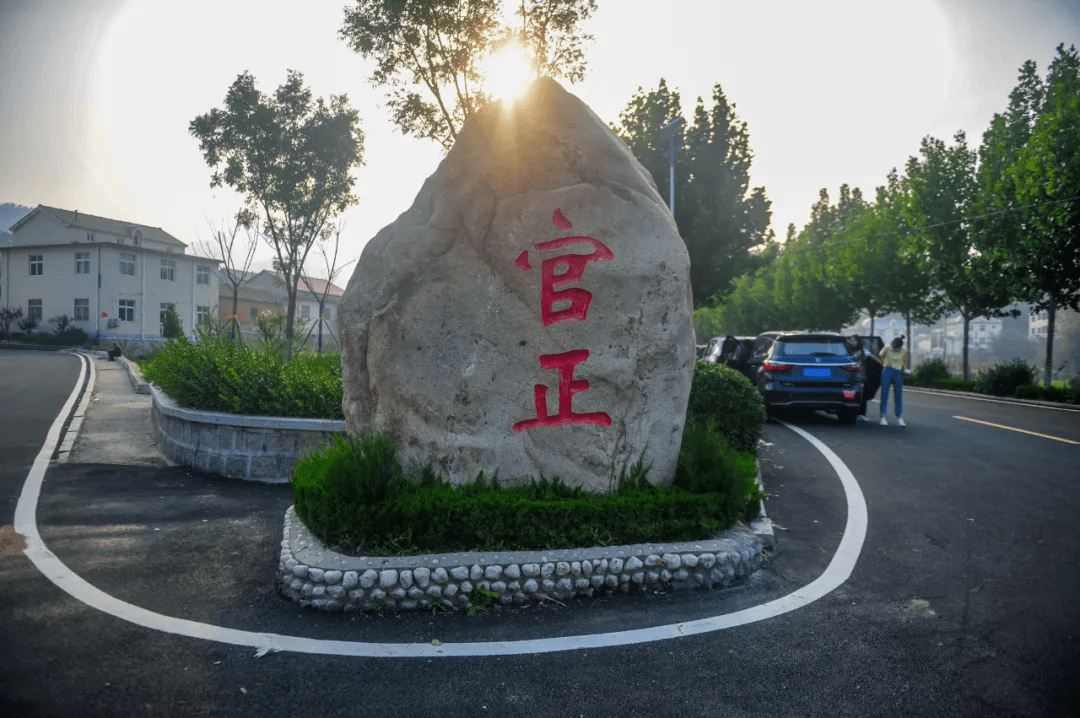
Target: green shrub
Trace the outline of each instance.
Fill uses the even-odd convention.
[[[88,338],[87,334],[81,329],[77,328],[69,328],[62,332],[38,334],[34,335],[30,334],[17,337],[18,341],[25,344],[31,344],[41,346],[74,347],[82,346],[87,342]]]
[[[371,433],[353,437],[336,436],[329,446],[310,452],[297,464],[291,483],[296,512],[311,531],[339,550],[370,555],[407,554],[468,550],[534,550],[650,542],[702,540],[734,524],[760,498],[753,480],[756,468],[753,454],[733,455],[720,438],[707,427],[694,427],[685,436],[677,484],[669,489],[655,487],[647,481],[648,468],[640,461],[622,471],[616,492],[600,496],[566,485],[559,477],[533,479],[521,487],[501,488],[497,477],[487,478],[482,472],[474,482],[456,487],[435,474],[429,463],[417,478],[404,476],[390,440]]]
[[[934,381],[929,384],[930,388],[958,391],[975,392],[976,390],[977,380],[966,380],[959,378],[947,378]]]
[[[693,377],[687,411],[687,423],[702,423],[714,422],[715,429],[732,448],[739,451],[754,451],[766,419],[766,414],[760,393],[740,371],[719,364],[697,359]]]
[[[1017,398],[1041,400],[1075,405],[1080,404],[1080,389],[1069,387],[1052,386],[1048,389],[1041,385],[1034,384],[1018,387],[1016,394]]]
[[[941,358],[934,358],[921,363],[913,369],[911,376],[912,384],[920,386],[932,386],[934,382],[951,378],[951,375],[947,363]]]
[[[1032,385],[1035,383],[1036,373],[1035,368],[1020,359],[1015,359],[1010,362],[997,364],[979,374],[976,380],[976,391],[996,396],[1015,396],[1019,387]]]
[[[201,335],[201,341],[193,343],[182,337],[167,344],[154,359],[142,365],[144,376],[159,387],[181,406],[203,410],[255,415],[309,418],[343,419],[340,355],[328,353],[322,355],[298,354],[290,363],[270,347],[251,348],[234,343],[226,336]]]

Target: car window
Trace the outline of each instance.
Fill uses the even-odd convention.
[[[842,341],[820,340],[795,340],[789,341],[777,342],[776,354],[787,356],[847,355],[848,353],[846,347]]]

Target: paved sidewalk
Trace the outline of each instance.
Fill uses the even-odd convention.
[[[165,466],[176,465],[167,460],[159,450],[158,437],[151,419],[151,395],[136,393],[123,363],[94,355],[89,356],[96,370],[96,379],[78,436],[67,459],[68,463],[105,464],[118,464],[132,466]]]

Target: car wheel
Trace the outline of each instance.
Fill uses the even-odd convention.
[[[858,416],[858,410],[854,408],[846,408],[838,411],[837,415],[841,424],[846,425],[854,425]]]

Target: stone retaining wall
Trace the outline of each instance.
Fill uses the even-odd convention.
[[[473,600],[493,600],[505,605],[547,598],[559,600],[602,593],[725,587],[748,576],[762,565],[762,539],[742,524],[713,540],[683,543],[647,544],[563,550],[441,554],[400,557],[348,557],[330,550],[302,524],[291,506],[287,512],[276,586],[279,593],[304,607],[330,611],[354,612],[387,609],[413,610],[437,605],[449,609],[467,607]],[[478,587],[498,595],[489,599],[471,594]]]
[[[149,386],[153,398],[152,417],[159,432],[162,452],[170,460],[199,471],[229,477],[271,483],[287,483],[298,459],[306,452],[329,442],[334,432],[345,433],[345,421],[237,415],[221,412],[209,412],[182,408],[153,384]]]

